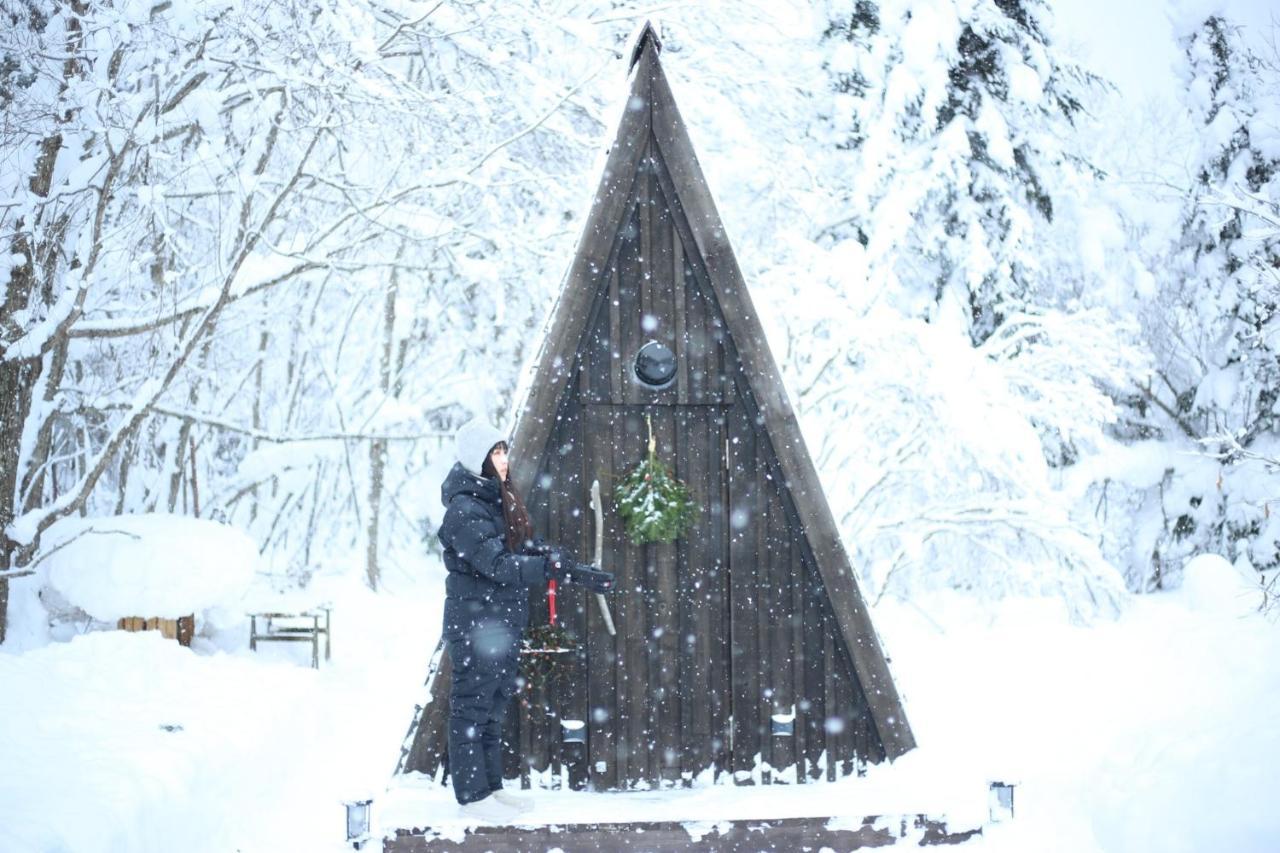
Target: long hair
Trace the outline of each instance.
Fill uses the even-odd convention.
[[[522,553],[525,543],[533,539],[533,529],[525,505],[513,485],[510,476],[510,467],[506,478],[500,481],[501,500],[506,530],[506,540],[508,548],[512,553],[518,554]],[[483,476],[497,479],[498,475],[491,458],[492,447],[484,460],[481,472]]]

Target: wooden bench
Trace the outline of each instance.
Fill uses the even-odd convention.
[[[331,657],[331,606],[324,605],[308,610],[294,613],[278,612],[261,612],[249,614],[251,621],[250,650],[256,651],[258,642],[310,642],[312,646],[312,668],[319,669],[319,650],[320,636],[324,636],[325,660],[329,661]],[[258,632],[259,619],[265,620],[264,631]]]
[[[176,619],[160,618],[128,617],[120,618],[117,622],[117,630],[135,632],[153,630],[159,630],[165,639],[176,639],[183,647],[189,647],[195,632],[194,613]]]

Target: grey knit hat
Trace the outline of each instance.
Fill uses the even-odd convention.
[[[506,434],[491,425],[481,418],[476,418],[459,427],[455,435],[455,451],[457,460],[469,471],[476,475],[480,475],[485,460],[494,446],[500,443],[509,443]]]

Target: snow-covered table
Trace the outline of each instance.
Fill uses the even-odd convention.
[[[312,668],[319,669],[319,640],[323,634],[325,645],[325,661],[331,660],[331,606],[324,604],[311,609],[298,612],[262,612],[250,613],[250,649],[256,651],[258,642],[310,642],[312,646]],[[263,631],[259,634],[258,619],[265,620]]]

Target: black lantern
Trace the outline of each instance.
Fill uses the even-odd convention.
[[[562,738],[565,743],[586,743],[586,728],[584,722],[579,720],[561,720],[560,723],[562,730]]]
[[[370,823],[371,799],[345,802],[346,814],[346,826],[347,840],[356,850],[361,849],[370,837]]]
[[[989,794],[989,815],[992,822],[1000,822],[1012,819],[1014,815],[1014,783],[995,781],[990,783]]]
[[[774,736],[785,737],[794,737],[795,711],[794,704],[789,711],[784,713],[776,713],[771,716],[771,731]]]
[[[676,359],[671,349],[658,341],[649,341],[642,346],[635,357],[634,372],[639,381],[653,390],[660,390],[667,387],[674,381],[676,373]]]

